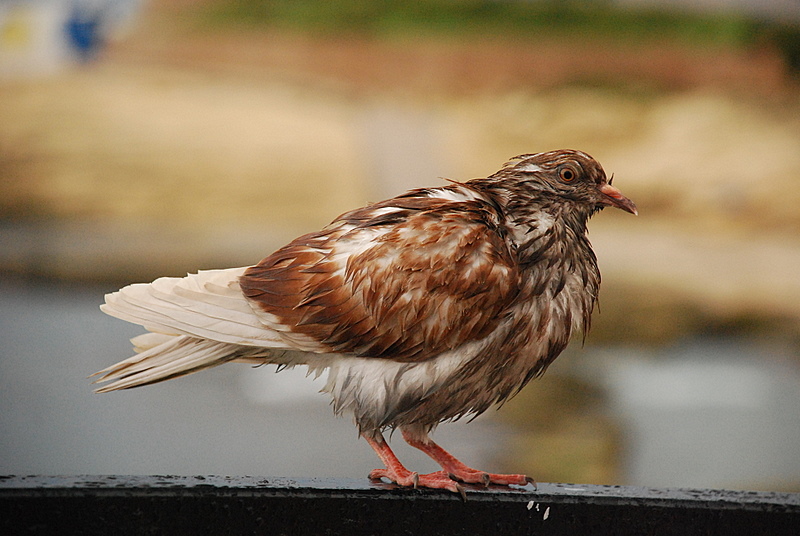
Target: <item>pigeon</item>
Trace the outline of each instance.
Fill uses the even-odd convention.
[[[464,495],[464,485],[536,486],[534,479],[522,474],[496,474],[470,468],[433,441],[429,435],[440,423],[479,415],[513,397],[532,379],[541,376],[577,332],[586,336],[601,282],[597,261],[587,236],[587,220],[607,206],[637,215],[636,205],[611,184],[600,164],[586,153],[572,149],[518,155],[489,177],[416,190],[344,213],[321,230],[301,236],[252,266],[199,272],[185,277],[162,277],[148,284],[134,284],[107,295],[101,309],[109,315],[143,326],[148,332],[131,339],[137,354],[92,375],[107,383],[95,391],[106,392],[161,382],[230,362],[277,365],[279,369],[303,365],[311,375],[328,374],[322,391],[331,395],[334,414],[352,414],[358,430],[386,467],[370,472],[371,480],[386,480],[403,487],[444,489]],[[383,435],[399,429],[405,442],[429,455],[443,469],[427,474],[410,471],[399,461]]]

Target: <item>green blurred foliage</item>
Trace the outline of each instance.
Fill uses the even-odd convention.
[[[603,1],[566,1],[508,2],[480,0],[424,0],[413,2],[350,0],[334,2],[320,2],[313,0],[220,0],[212,3],[203,18],[209,23],[224,25],[278,26],[319,33],[337,34],[348,33],[385,37],[412,34],[432,34],[471,38],[478,34],[517,37],[552,35],[570,37],[607,37],[620,40],[682,40],[702,45],[747,46],[775,33],[766,32],[766,24],[738,14],[706,15],[652,8],[622,9]]]

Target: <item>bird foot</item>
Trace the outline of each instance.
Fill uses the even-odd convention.
[[[379,480],[384,478],[400,486],[411,487],[415,489],[422,488],[443,489],[460,494],[462,499],[466,500],[466,494],[462,486],[443,471],[438,471],[426,474],[421,474],[409,471],[403,468],[402,470],[377,469],[370,472],[369,477],[372,480]]]
[[[507,486],[511,485],[524,486],[530,483],[537,489],[534,479],[522,474],[496,474],[474,469],[460,461],[429,438],[426,431],[410,427],[402,428],[403,437],[408,444],[424,452],[437,462],[451,479],[462,483],[483,485],[485,488],[492,484]]]
[[[454,470],[447,474],[453,480],[460,482],[471,484],[478,484],[487,487],[492,484],[507,486],[511,485],[524,486],[531,483],[536,490],[538,488],[534,479],[525,475],[519,474],[501,474],[489,473],[465,467]]]

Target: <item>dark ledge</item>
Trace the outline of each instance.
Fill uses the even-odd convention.
[[[345,534],[411,534],[418,536],[429,534],[615,534],[800,534],[800,494],[788,493],[711,490],[670,489],[541,483],[538,490],[467,487],[468,502],[464,503],[457,494],[432,490],[410,490],[366,480],[195,476],[0,476],[0,534]]]

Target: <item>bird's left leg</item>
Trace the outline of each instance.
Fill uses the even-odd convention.
[[[427,430],[421,427],[412,426],[401,428],[403,438],[410,445],[424,452],[439,464],[452,479],[466,483],[482,484],[486,486],[491,484],[524,486],[530,483],[536,487],[535,481],[526,475],[518,474],[495,474],[473,469],[467,466],[437,444],[429,436]]]

